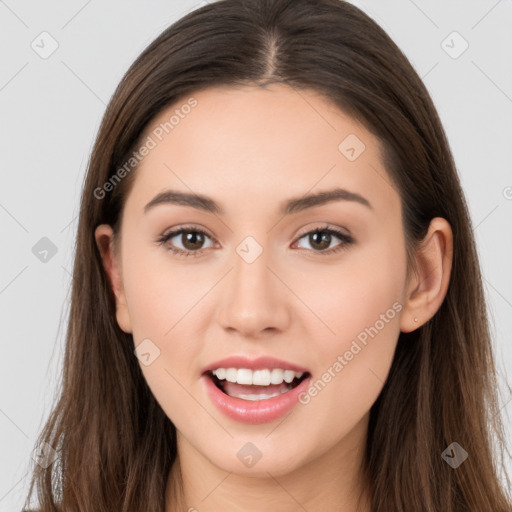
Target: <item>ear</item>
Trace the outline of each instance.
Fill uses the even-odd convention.
[[[413,331],[433,317],[441,305],[447,293],[452,266],[453,248],[453,236],[450,224],[443,218],[437,217],[432,219],[427,234],[417,250],[416,257],[417,271],[409,281],[401,322],[401,331],[405,333]]]
[[[102,259],[104,268],[107,274],[116,302],[116,318],[119,326],[125,333],[132,333],[132,328],[123,285],[120,261],[120,255],[117,254],[114,248],[113,231],[111,226],[107,224],[101,224],[95,230],[95,237]]]

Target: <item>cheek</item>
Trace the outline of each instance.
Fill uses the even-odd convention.
[[[375,394],[384,382],[390,367],[400,330],[401,301],[405,282],[405,251],[398,251],[400,236],[395,244],[387,238],[377,239],[360,250],[349,255],[338,265],[315,272],[314,276],[309,272],[300,272],[304,276],[311,276],[302,280],[302,295],[314,314],[307,319],[308,338],[316,341],[315,345],[316,363],[324,371],[334,373],[338,384],[354,388],[354,392],[368,384],[370,395]],[[329,381],[329,374],[324,378]]]
[[[126,250],[127,257],[123,263],[125,288],[135,347],[145,342],[151,354],[158,354],[147,366],[140,361],[141,370],[154,397],[178,428],[186,428],[187,417],[193,412],[197,412],[197,404],[188,391],[191,379],[196,374],[194,364],[200,351],[199,338],[193,335],[194,304],[205,294],[205,285],[190,277],[190,272],[171,264],[163,253],[155,257],[161,250],[145,249],[134,245]],[[179,411],[188,411],[185,416]]]
[[[150,240],[137,240],[134,235],[126,235],[124,251],[126,255],[123,261],[123,278],[129,311],[134,331],[139,331],[143,336],[148,336],[148,331],[156,337],[161,339],[171,336],[173,327],[180,319],[184,317],[198,297],[204,293],[200,280],[196,278],[186,262],[176,263],[177,259],[163,247],[155,245]]]
[[[190,370],[190,361],[194,360],[200,348],[193,333],[194,316],[200,309],[198,302],[208,289],[210,280],[206,276],[204,280],[192,274],[186,264],[178,265],[171,261],[171,255],[166,253],[165,249],[151,246],[144,247],[142,243],[126,243],[126,257],[123,263],[123,271],[125,290],[135,346],[145,339],[149,339],[160,349],[160,355],[154,365],[167,369],[181,381],[186,368]]]

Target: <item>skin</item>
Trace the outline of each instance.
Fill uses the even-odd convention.
[[[369,511],[365,482],[359,470],[367,434],[369,411],[381,391],[389,371],[400,331],[411,332],[433,316],[446,296],[452,260],[452,232],[446,220],[436,217],[416,255],[419,273],[406,280],[406,257],[400,198],[381,162],[379,141],[361,125],[312,90],[297,91],[281,84],[268,87],[210,88],[193,95],[199,104],[141,161],[123,211],[120,246],[113,247],[111,226],[99,225],[94,233],[117,301],[117,321],[122,330],[133,334],[135,347],[148,337],[161,352],[149,366],[140,365],[151,391],[178,430],[178,461],[169,475],[166,496],[166,512],[178,510],[172,495],[172,482],[181,474],[183,481],[183,501],[180,510],[217,511],[294,511],[302,507],[310,512],[324,510]],[[315,379],[320,378],[366,327],[371,326],[397,302],[402,308],[307,405],[298,404],[285,419],[251,426],[225,417],[208,398],[199,379],[203,366],[230,355],[269,355],[307,367]],[[283,200],[340,186],[365,197],[373,208],[349,201],[335,201],[283,217],[277,209]],[[181,205],[162,204],[144,213],[143,208],[156,194],[168,188],[207,195],[220,204],[226,213],[217,215]],[[165,249],[170,245],[194,251],[181,234],[159,246],[154,240],[171,229],[191,224],[207,231],[202,256],[180,257]],[[328,256],[320,252],[344,243],[333,234],[327,249],[320,249],[306,233],[326,223],[352,236],[355,242]],[[367,146],[357,159],[351,162],[337,148],[348,134],[354,134]],[[250,235],[262,246],[263,253],[249,265],[235,250]],[[236,454],[248,442],[255,444],[263,456],[253,467],[245,467]],[[143,137],[171,116],[176,104],[157,115]],[[358,509],[356,499],[360,490],[364,497]]]

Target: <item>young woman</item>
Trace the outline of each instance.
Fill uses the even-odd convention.
[[[509,512],[511,503],[500,483],[500,457],[505,448],[496,392],[496,376],[478,259],[468,211],[449,146],[431,98],[409,62],[383,30],[358,8],[338,0],[221,0],[188,14],[163,32],[131,66],[110,101],[92,153],[83,192],[77,238],[72,298],[61,395],[38,441],[56,452],[54,462],[35,466],[30,493],[37,487],[40,510],[127,512],[222,511]]]

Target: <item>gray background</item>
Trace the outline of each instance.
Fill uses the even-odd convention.
[[[107,102],[126,69],[149,42],[171,23],[205,1],[85,1],[48,2],[0,0],[0,81],[2,178],[0,192],[1,259],[0,286],[1,343],[0,446],[0,511],[20,511],[27,488],[29,463],[36,437],[52,405],[61,366],[80,190],[91,147]],[[512,368],[512,348],[509,334],[512,329],[512,178],[512,4],[511,0],[433,1],[408,0],[378,1],[354,1],[386,30],[407,55],[428,87],[447,131],[473,219],[491,315],[501,387],[500,401],[507,425],[510,447],[512,396],[505,385],[507,368]],[[58,251],[44,262],[32,250],[46,236]],[[59,44],[55,52],[44,59],[39,54],[51,50],[52,38]],[[45,30],[52,36],[38,36]]]

